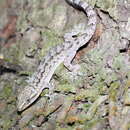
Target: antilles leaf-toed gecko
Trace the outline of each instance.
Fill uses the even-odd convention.
[[[96,14],[92,7],[85,2],[78,0],[66,0],[67,2],[75,8],[77,8],[81,10],[87,15],[88,19],[88,21],[86,29],[84,30],[73,31],[69,33],[66,33],[64,37],[65,39],[64,43],[56,46],[50,50],[47,54],[42,60],[37,70],[31,78],[32,79],[30,83],[28,84],[18,96],[18,101],[17,105],[18,111],[22,111],[32,104],[39,96],[44,89],[47,88],[51,89],[49,83],[51,79],[54,72],[58,66],[62,63],[71,71],[76,71],[80,68],[79,67],[78,65],[72,65],[71,63],[73,59],[76,54],[77,50],[82,46],[86,44],[91,38],[95,31],[96,27]]]

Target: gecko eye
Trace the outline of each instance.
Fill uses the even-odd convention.
[[[76,38],[78,36],[76,35],[72,35],[73,38]]]
[[[27,102],[30,102],[30,99],[27,99]]]

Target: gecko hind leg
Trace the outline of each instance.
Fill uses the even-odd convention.
[[[72,65],[72,63],[71,63],[74,57],[75,57],[76,51],[73,51],[69,53],[69,56],[68,54],[65,60],[64,59],[64,64],[67,69],[72,72],[72,73],[77,75],[78,73],[79,68],[80,70],[80,65],[76,64],[77,65]]]

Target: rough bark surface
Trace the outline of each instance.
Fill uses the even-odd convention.
[[[93,6],[94,6],[98,17],[97,29],[93,37],[87,45],[79,50],[73,62],[80,64],[83,75],[76,78],[70,74],[70,73],[62,64],[58,67],[53,76],[51,82],[54,86],[55,91],[54,94],[54,100],[48,103],[48,99],[44,96],[47,91],[42,93],[39,99],[30,107],[21,113],[17,113],[16,103],[18,94],[27,83],[26,81],[30,75],[34,73],[40,61],[49,49],[49,48],[62,42],[64,33],[69,31],[81,23],[86,25],[86,16],[81,12],[68,5],[64,0],[24,0],[20,1],[12,0],[2,0],[0,3],[0,79],[0,129],[5,130],[11,129],[12,130],[57,130],[111,130],[124,130],[130,129],[130,60],[130,0],[85,0]]]

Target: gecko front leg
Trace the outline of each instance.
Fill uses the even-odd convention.
[[[54,89],[54,85],[50,84],[52,83],[47,83],[47,87],[49,91],[48,94],[46,94],[44,95],[50,99],[52,98],[52,96]]]

